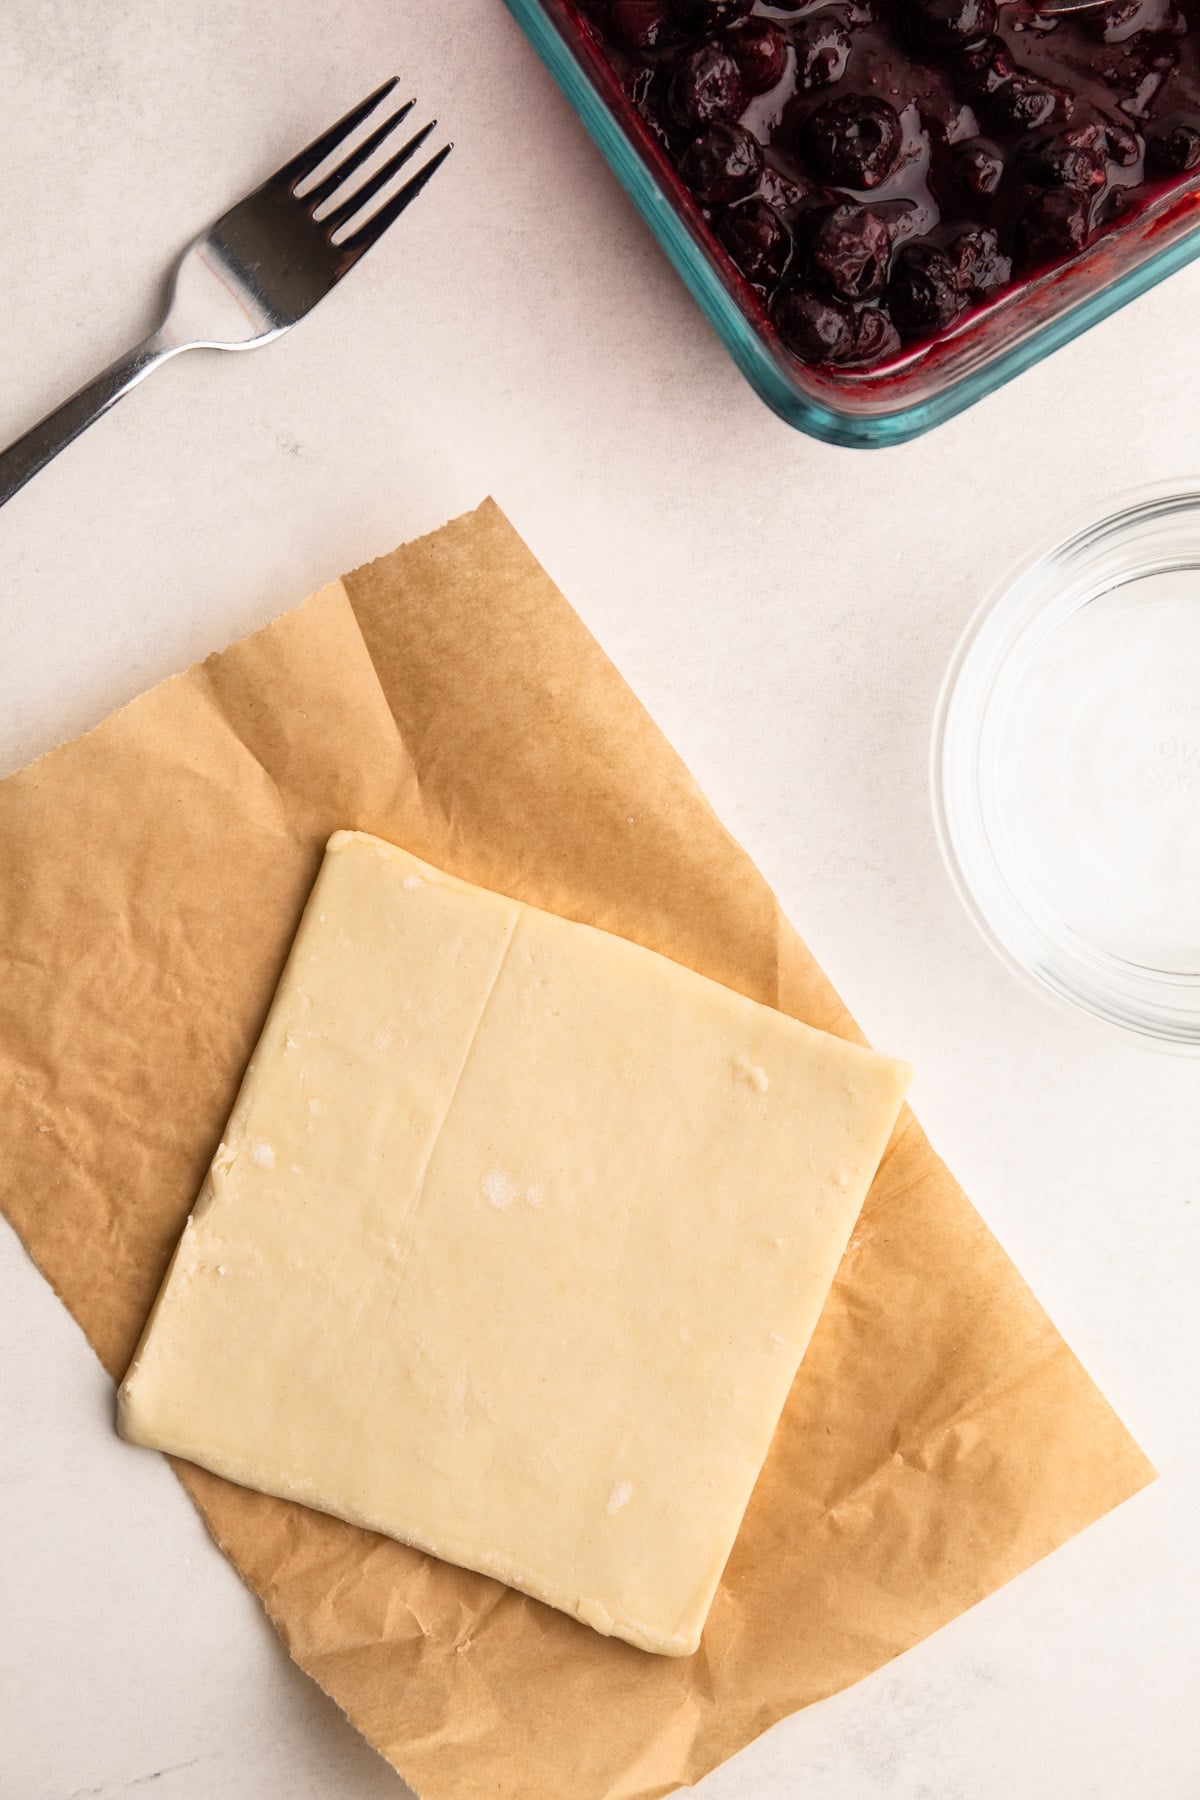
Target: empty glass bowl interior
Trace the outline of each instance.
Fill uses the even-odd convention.
[[[939,838],[952,878],[975,924],[1005,962],[1052,994],[1118,1026],[1180,1048],[1200,1049],[1200,483],[1145,490],[1079,525],[1069,536],[1027,559],[986,601],[962,640],[943,686],[933,740],[933,795]]]

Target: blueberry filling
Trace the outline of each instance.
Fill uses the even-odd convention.
[[[806,363],[868,369],[955,328],[971,309],[1069,260],[1136,207],[1200,173],[1200,0],[1115,0],[1071,16],[1036,15],[1029,0],[563,0],[613,70],[631,106],[694,199],[718,245],[787,349]]]

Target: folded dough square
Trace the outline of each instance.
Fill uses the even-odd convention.
[[[341,832],[333,837],[223,1139],[119,1393],[123,1436],[181,1456],[246,1486],[302,1502],[491,1576],[650,1652],[693,1652],[775,1427],[908,1085],[907,1066],[807,1027],[627,941],[466,884],[369,835]]]

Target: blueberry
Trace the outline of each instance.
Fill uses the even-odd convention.
[[[775,207],[788,211],[799,207],[814,191],[812,182],[805,178],[788,174],[771,164],[766,164],[763,170],[760,187],[763,197]]]
[[[1146,131],[1146,170],[1159,177],[1188,173],[1200,166],[1200,115],[1189,118],[1176,115],[1156,122]]]
[[[966,49],[958,60],[957,68],[960,85],[968,98],[977,103],[983,101],[997,92],[1012,79],[1016,69],[1006,45],[999,38],[992,36],[984,39]]]
[[[860,365],[874,365],[899,352],[901,345],[899,334],[887,313],[879,307],[866,306],[856,314],[852,357],[846,359]]]
[[[1018,160],[1019,173],[1027,180],[1039,186],[1068,188],[1083,194],[1094,193],[1105,185],[1107,178],[1107,141],[1103,129],[1098,124],[1091,123],[1070,128],[1037,140],[1023,149]]]
[[[840,363],[852,359],[855,353],[856,323],[852,310],[843,303],[817,295],[804,288],[794,285],[781,290],[774,303],[773,315],[776,326],[786,346],[805,361],[816,363]]]
[[[815,279],[839,297],[848,300],[865,300],[881,293],[886,284],[892,237],[885,221],[867,207],[848,202],[836,206],[826,214],[817,227],[809,246],[809,259]]]
[[[751,198],[728,208],[720,222],[717,235],[734,263],[749,282],[760,288],[770,290],[778,285],[791,255],[792,243],[790,233],[775,209],[761,199]]]
[[[740,126],[726,123],[715,123],[690,141],[679,162],[679,174],[703,206],[724,204],[746,195],[754,188],[762,171],[763,157],[761,144],[749,131]]]
[[[663,47],[677,40],[679,36],[678,28],[673,20],[667,0],[614,0],[612,11],[613,25],[623,41],[635,49],[650,50]]]
[[[1136,164],[1141,154],[1141,147],[1137,134],[1132,128],[1111,120],[1104,120],[1103,131],[1107,155],[1121,167],[1131,167]]]
[[[1059,188],[1035,193],[1027,201],[1016,223],[1016,243],[1017,259],[1022,268],[1033,269],[1062,260],[1077,253],[1085,245],[1089,232],[1089,203],[1085,197],[1069,189]]]
[[[818,12],[799,21],[791,34],[796,56],[796,82],[798,90],[811,91],[830,86],[840,80],[845,71],[851,51],[851,36],[842,20],[832,12]]]
[[[1072,103],[1065,91],[1024,72],[1018,72],[988,97],[985,108],[987,116],[998,128],[1021,132],[1037,129],[1069,116]]]
[[[958,292],[976,298],[980,298],[1006,285],[1011,280],[1012,270],[1011,258],[1001,252],[997,231],[987,227],[970,227],[957,233],[945,246]]]
[[[944,251],[927,242],[913,242],[903,246],[897,254],[888,292],[888,306],[893,319],[903,339],[926,337],[951,325],[962,310],[964,302],[955,265]]]
[[[997,146],[982,137],[963,141],[951,147],[948,159],[951,182],[959,193],[978,200],[989,200],[995,197],[1000,188],[1005,168],[1003,155]]]
[[[680,57],[671,77],[668,93],[668,102],[672,116],[681,126],[694,128],[737,117],[742,108],[742,84],[738,65],[729,51],[718,43],[707,42]]]
[[[743,92],[748,96],[760,95],[775,87],[783,77],[787,61],[787,41],[781,29],[767,20],[752,19],[729,37],[728,44],[740,70]]]
[[[802,142],[812,164],[824,179],[852,188],[870,190],[880,185],[895,169],[902,149],[903,135],[900,117],[886,101],[850,94],[823,102],[806,120],[801,129]]]
[[[751,10],[753,0],[670,0],[674,11],[683,24],[696,31],[712,32],[720,30],[743,19]]]
[[[995,32],[997,21],[996,0],[909,0],[901,16],[908,33],[920,47],[936,50],[954,50],[988,37]]]

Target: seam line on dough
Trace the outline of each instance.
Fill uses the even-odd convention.
[[[443,1109],[441,1117],[432,1135],[427,1153],[413,1192],[405,1224],[410,1223],[416,1216],[422,1199],[428,1172],[447,1124],[464,1077],[474,1052],[485,1015],[493,998],[511,949],[523,909],[521,902],[513,902],[514,911],[511,924],[490,982],[483,995],[477,1016]]]

